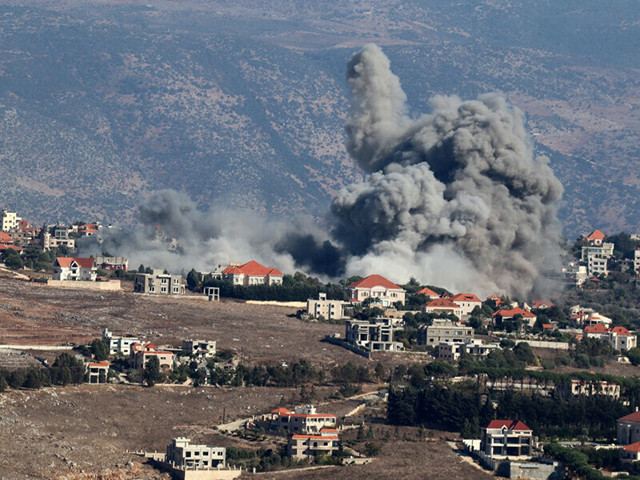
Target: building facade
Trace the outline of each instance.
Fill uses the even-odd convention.
[[[622,417],[617,420],[617,436],[618,444],[625,445],[629,445],[640,441],[640,411],[636,410],[636,411],[628,415]]]
[[[198,470],[221,469],[226,467],[226,449],[223,447],[215,447],[204,445],[196,445],[190,443],[190,439],[183,437],[176,437],[167,447],[166,461],[175,467],[182,468],[188,470]]]
[[[183,340],[182,345],[182,349],[185,354],[199,358],[213,358],[216,354],[216,341],[198,340],[193,340]]]
[[[482,429],[481,444],[480,448],[483,453],[493,459],[520,458],[528,458],[532,456],[533,446],[533,441],[532,430],[522,422],[511,420],[492,420],[488,426]]]
[[[341,320],[347,318],[344,313],[345,307],[349,305],[349,303],[341,300],[328,300],[326,293],[319,293],[317,300],[311,299],[307,299],[307,311],[310,316],[315,319],[322,318],[329,320]]]
[[[374,302],[386,307],[391,306],[395,303],[399,302],[404,305],[406,297],[406,293],[404,289],[385,278],[380,275],[375,274],[353,283],[346,288],[350,299],[356,302],[363,302],[369,298]]]
[[[185,286],[181,275],[174,275],[165,273],[161,270],[154,269],[152,274],[145,274],[137,273],[134,279],[134,292],[139,293],[167,295],[184,295],[185,291]]]
[[[394,342],[394,332],[393,319],[384,317],[378,317],[367,320],[360,320],[350,319],[345,322],[345,338],[348,343],[368,351],[395,351],[402,350],[402,342]]]
[[[17,216],[16,212],[10,212],[6,210],[0,210],[0,231],[6,232],[10,232],[14,230],[18,229],[19,223],[21,220],[21,218]]]
[[[272,411],[271,424],[271,428],[278,430],[283,428],[287,433],[298,434],[318,434],[321,430],[326,428],[333,429],[336,427],[336,416],[332,414],[318,414],[315,407],[311,405],[296,406],[293,411],[285,408],[279,408]]]
[[[72,281],[95,281],[97,277],[97,270],[93,258],[85,258],[57,257],[53,267],[54,269],[52,278],[55,280]]]
[[[124,355],[129,356],[131,352],[131,346],[135,344],[141,343],[141,341],[138,337],[128,336],[115,336],[105,327],[102,333],[102,339],[109,347],[110,355]]]
[[[109,368],[110,364],[106,361],[97,362],[89,363],[87,367],[88,383],[92,384],[105,383],[107,382]]]
[[[297,459],[313,458],[321,454],[323,455],[332,456],[338,452],[340,447],[340,442],[337,430],[325,428],[321,430],[318,434],[295,434],[290,436],[288,440],[287,452],[290,457]]]
[[[468,326],[460,325],[448,319],[434,319],[432,325],[426,326],[421,326],[418,331],[418,343],[422,345],[428,345],[438,347],[440,343],[463,343],[470,341],[474,338],[473,328]]]
[[[247,286],[254,285],[281,285],[283,281],[284,275],[278,269],[264,266],[255,261],[251,261],[241,265],[237,264],[231,264],[222,271],[221,279],[237,285]]]

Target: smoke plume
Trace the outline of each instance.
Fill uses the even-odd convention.
[[[428,113],[416,118],[410,117],[406,96],[397,77],[390,70],[390,61],[376,45],[367,45],[348,64],[347,79],[352,95],[352,104],[346,127],[348,152],[368,175],[364,179],[341,190],[333,202],[323,230],[310,218],[277,221],[242,212],[218,209],[208,212],[199,211],[187,196],[173,191],[159,191],[140,206],[140,226],[135,229],[102,232],[101,244],[91,240],[93,250],[125,255],[148,266],[162,266],[174,271],[192,267],[209,272],[219,264],[253,259],[288,272],[300,270],[328,279],[347,275],[379,273],[397,282],[405,282],[412,276],[425,283],[476,294],[503,293],[525,298],[533,292],[543,293],[548,285],[547,274],[559,272],[561,228],[556,216],[556,205],[562,194],[562,186],[554,176],[546,157],[535,157],[524,127],[523,114],[498,94],[488,94],[467,102],[455,97],[435,97],[430,101]],[[172,237],[178,248],[168,253],[166,239]],[[162,232],[165,241],[159,241],[157,232]]]
[[[546,157],[534,157],[532,146],[525,131],[522,111],[508,105],[500,94],[489,94],[472,101],[462,101],[456,97],[435,97],[430,102],[430,113],[415,119],[409,118],[405,95],[383,52],[376,45],[367,45],[348,62],[347,80],[352,92],[352,107],[347,123],[347,149],[359,166],[369,173],[365,180],[342,189],[330,208],[336,218],[335,237],[348,250],[347,274],[376,272],[416,277],[426,282],[479,293],[500,292],[521,296],[544,289],[545,275],[559,270],[561,228],[556,215],[557,203],[562,194],[562,187],[550,168]]]

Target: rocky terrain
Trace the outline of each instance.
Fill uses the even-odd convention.
[[[336,191],[360,176],[345,153],[343,128],[348,106],[344,77],[346,61],[363,43],[375,42],[384,47],[417,115],[424,112],[429,98],[437,94],[456,94],[467,98],[498,89],[525,112],[539,153],[547,154],[566,191],[560,212],[569,238],[598,226],[606,231],[639,231],[637,162],[640,126],[637,49],[640,45],[639,13],[633,0],[618,1],[615,10],[595,0],[576,2],[507,2],[486,0],[476,5],[451,2],[383,1],[302,3],[286,1],[255,2],[197,1],[140,3],[66,0],[55,4],[34,0],[26,3],[7,1],[0,8],[0,30],[4,39],[0,54],[0,201],[35,222],[95,218],[107,221],[133,221],[138,200],[163,187],[184,191],[204,207],[221,204],[279,216],[302,212],[322,215]]]

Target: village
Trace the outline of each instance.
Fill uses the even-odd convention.
[[[400,286],[378,272],[325,285],[298,273],[286,276],[275,266],[264,266],[251,258],[221,266],[210,272],[168,273],[164,265],[130,268],[129,259],[109,251],[95,257],[77,256],[76,241],[110,227],[95,222],[33,227],[14,212],[0,212],[0,258],[3,287],[20,293],[3,298],[0,360],[0,394],[70,388],[84,384],[96,394],[141,387],[143,392],[177,388],[231,393],[248,389],[290,389],[277,402],[228,417],[225,409],[216,424],[201,424],[220,444],[195,443],[186,433],[154,441],[154,448],[130,446],[152,470],[185,479],[224,479],[275,471],[291,471],[324,468],[366,469],[383,463],[391,428],[410,428],[402,438],[426,442],[425,426],[441,432],[453,457],[480,478],[491,475],[513,478],[560,478],[580,472],[593,479],[604,473],[640,474],[640,413],[640,383],[635,379],[640,357],[637,341],[637,319],[610,315],[593,305],[566,304],[566,298],[510,299],[499,291],[482,299],[472,292],[451,292],[435,284],[426,286],[413,279]],[[23,310],[29,298],[38,304],[53,305],[49,294],[100,298],[102,303],[133,302],[141,312],[167,308],[200,318],[194,329],[163,312],[159,320],[113,321],[107,318],[84,324],[70,313],[63,314],[55,345],[46,345],[36,331],[26,346],[20,336],[28,322],[11,328],[21,318],[37,319]],[[640,239],[633,235],[624,238],[632,248],[621,255],[603,232],[597,230],[578,239],[559,276],[572,292],[602,291],[605,283],[624,274],[636,284],[640,269]],[[566,410],[597,406],[608,413],[572,418],[561,425],[532,415],[525,402],[537,400],[542,409],[562,404]],[[235,321],[229,329],[204,320],[223,311],[233,315],[247,307],[257,322],[271,320],[271,328]],[[267,351],[281,339],[275,319],[283,325],[296,325],[288,347]],[[430,398],[456,394],[457,400],[439,404]],[[523,395],[520,408],[510,404],[512,395]],[[74,318],[75,327],[69,330],[66,316]],[[65,468],[78,471],[77,464],[66,462]],[[293,297],[286,298],[293,285],[298,289]],[[164,453],[155,450],[159,442],[166,446]]]

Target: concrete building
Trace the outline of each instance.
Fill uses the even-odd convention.
[[[204,445],[195,445],[190,443],[190,439],[183,437],[178,437],[173,439],[167,447],[166,461],[173,466],[189,470],[200,470],[221,469],[226,467],[226,449],[223,447],[215,447]]]
[[[608,273],[608,259],[613,256],[614,244],[605,242],[597,245],[582,246],[581,261],[587,265],[587,271],[589,276],[593,276],[601,274],[606,276]]]
[[[97,270],[93,258],[57,257],[53,266],[54,270],[52,275],[53,280],[70,281],[95,281],[97,277]]]
[[[135,369],[144,369],[146,366],[150,358],[154,357],[158,359],[159,365],[161,370],[170,370],[173,368],[174,358],[173,352],[158,350],[154,344],[150,343],[143,344],[141,343],[131,345],[131,352],[130,356]]]
[[[278,269],[264,266],[255,261],[251,261],[241,265],[237,264],[231,264],[222,271],[222,279],[237,285],[245,286],[266,284],[267,285],[282,285],[284,275]]]
[[[105,327],[102,333],[102,340],[109,345],[110,355],[124,355],[129,356],[131,352],[131,346],[138,343],[142,343],[139,337],[127,336],[115,336]]]
[[[432,300],[423,306],[422,309],[423,313],[442,314],[447,314],[456,316],[459,320],[463,315],[463,309],[455,302],[448,298],[437,298]]]
[[[566,396],[607,396],[616,399],[620,399],[621,388],[619,384],[605,381],[589,381],[574,379],[570,380],[572,381],[557,389]]]
[[[197,358],[213,358],[216,354],[216,341],[198,340],[183,340],[182,345],[182,349],[185,354],[190,356],[194,356]]]
[[[115,257],[97,256],[95,260],[97,267],[106,270],[118,270],[127,271],[128,267],[128,258],[124,257]]]
[[[340,447],[340,442],[337,430],[333,429],[324,428],[317,434],[295,434],[290,436],[288,440],[287,452],[290,457],[297,459],[313,458],[321,454],[332,456],[337,453]]]
[[[406,293],[404,289],[385,278],[380,275],[375,274],[367,277],[352,284],[347,287],[349,298],[356,302],[363,302],[368,299],[372,299],[372,301],[386,307],[391,306],[395,303],[399,302],[404,305],[406,296]]]
[[[277,430],[282,429],[289,433],[310,435],[311,434],[319,434],[321,430],[326,428],[333,429],[336,427],[336,416],[332,414],[318,414],[315,407],[311,405],[296,406],[293,411],[285,408],[279,408],[272,411],[271,422],[271,428]]]
[[[93,384],[106,383],[110,364],[106,361],[99,362],[89,363],[87,367],[88,379],[88,383]]]
[[[164,273],[162,270],[154,269],[152,274],[145,274],[137,273],[134,279],[134,292],[150,294],[173,295],[184,295],[185,291],[185,287],[183,279],[181,275],[173,275]]]
[[[594,338],[609,343],[613,349],[620,351],[625,351],[637,347],[637,336],[632,334],[625,327],[619,326],[610,328],[600,322],[598,324],[586,326],[583,331],[583,338]]]
[[[313,318],[317,319],[321,317],[327,320],[339,320],[347,318],[344,313],[345,307],[349,305],[349,303],[341,300],[328,300],[326,293],[319,293],[317,300],[311,299],[307,299],[307,313]]]
[[[465,318],[469,317],[471,313],[476,307],[481,308],[482,306],[482,301],[476,296],[472,294],[464,293],[454,295],[451,299],[452,301],[459,306],[461,314],[461,318]]]
[[[50,250],[54,248],[65,247],[70,250],[75,250],[75,238],[72,234],[74,233],[72,228],[65,225],[55,225],[51,226],[47,226],[42,233],[41,238],[41,245],[44,250]],[[53,234],[49,233],[53,230]]]
[[[603,232],[597,229],[590,234],[586,236],[583,236],[583,238],[589,245],[594,246],[598,246],[602,245],[604,240],[606,236]]]
[[[566,282],[577,287],[579,287],[583,285],[589,277],[586,264],[585,266],[579,262],[572,261],[567,263],[562,269],[562,273]]]
[[[367,320],[356,320],[354,319],[345,321],[345,338],[347,342],[362,349],[372,352],[375,351],[395,351],[402,350],[402,343],[394,341],[393,331],[394,333],[393,319],[384,317],[378,317]]]
[[[635,462],[640,461],[640,442],[636,442],[625,446],[620,449],[620,453],[619,457],[622,464],[630,464]]]
[[[418,331],[418,344],[437,347],[441,343],[463,343],[474,338],[473,328],[468,326],[460,325],[447,319],[434,319],[432,325],[426,326],[421,326]]]
[[[537,319],[536,315],[523,309],[518,306],[510,309],[501,309],[496,312],[492,315],[493,320],[499,325],[503,322],[508,320],[512,320],[515,318],[521,318],[523,325],[530,327],[530,328],[534,326]]]
[[[441,342],[438,346],[438,358],[450,362],[458,361],[463,355],[474,359],[475,360],[485,360],[491,352],[501,348],[498,344],[492,343],[484,344],[481,340],[475,339],[466,339],[462,341],[456,340],[449,342]]]
[[[4,209],[0,211],[0,231],[6,232],[10,232],[17,229],[21,220],[21,218],[17,216],[16,212],[10,212]]]
[[[635,275],[640,275],[640,248],[639,248],[635,250],[634,255],[633,264],[633,268]]]
[[[640,441],[640,411],[636,410],[636,411],[628,415],[622,417],[617,420],[617,436],[618,444],[625,445],[629,445]]]
[[[510,458],[519,459],[528,458],[532,456],[533,439],[532,434],[532,430],[522,422],[511,420],[492,420],[488,426],[482,429],[481,443],[480,450],[487,456],[493,459],[503,459]]]

